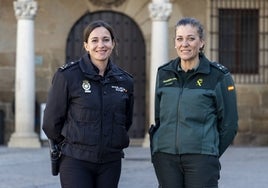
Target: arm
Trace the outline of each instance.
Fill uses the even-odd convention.
[[[127,118],[126,121],[127,119],[126,124],[126,130],[128,131],[130,128],[132,124],[133,118],[133,114],[134,102],[133,87],[134,89],[133,83],[133,81],[131,85],[131,90],[129,92],[129,101],[128,99],[126,110],[127,110],[126,115]]]
[[[61,131],[65,121],[68,103],[68,94],[67,83],[62,73],[56,72],[54,76],[52,81],[52,85],[49,92],[45,110],[44,112],[43,125],[43,129],[48,138],[54,140],[58,143],[62,141],[65,138],[61,135]]]
[[[159,74],[157,73],[156,81],[155,90],[155,102],[154,106],[155,110],[154,115],[155,115],[154,119],[155,117],[155,126],[157,126],[157,129],[159,127],[160,123],[160,98],[157,94],[157,90],[159,86]]]
[[[237,108],[236,93],[234,83],[230,73],[226,73],[221,81],[217,87],[217,102],[218,120],[219,142],[219,156],[221,156],[227,148],[232,142],[237,132],[238,126],[238,115]]]

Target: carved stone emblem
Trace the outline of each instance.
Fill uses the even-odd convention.
[[[101,6],[106,7],[116,6],[116,7],[121,5],[127,0],[89,0],[90,2],[97,6]]]

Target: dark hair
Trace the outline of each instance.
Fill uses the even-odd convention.
[[[111,36],[112,41],[115,43],[115,47],[116,53],[117,55],[117,49],[116,51],[117,43],[117,38],[113,28],[106,22],[102,20],[96,20],[89,23],[89,24],[84,30],[84,36],[83,34],[84,40],[84,42],[87,42],[88,38],[90,34],[94,29],[98,27],[102,27],[106,28],[109,32]]]
[[[199,35],[200,39],[204,40],[205,39],[205,35],[203,26],[198,20],[194,18],[186,17],[187,18],[183,18],[177,22],[175,29],[177,29],[178,26],[185,25],[183,26],[188,25],[192,25],[192,26],[197,28],[197,31]]]

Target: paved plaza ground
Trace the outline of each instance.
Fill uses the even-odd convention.
[[[49,152],[48,147],[43,147],[39,149],[24,149],[0,147],[0,188],[60,188],[59,178],[55,177],[50,174],[50,169]],[[229,147],[220,160],[222,165],[221,176],[219,184],[219,188],[264,188],[268,187],[268,147]],[[157,188],[157,182],[150,159],[150,153],[149,148],[137,147],[130,147],[125,150],[125,159],[123,159],[123,165],[119,188]]]

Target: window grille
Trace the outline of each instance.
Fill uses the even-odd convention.
[[[210,47],[211,58],[226,66],[231,72],[236,83],[247,84],[253,84],[257,83],[259,84],[268,83],[268,0],[210,0],[211,13],[210,16],[211,21],[210,30]]]

